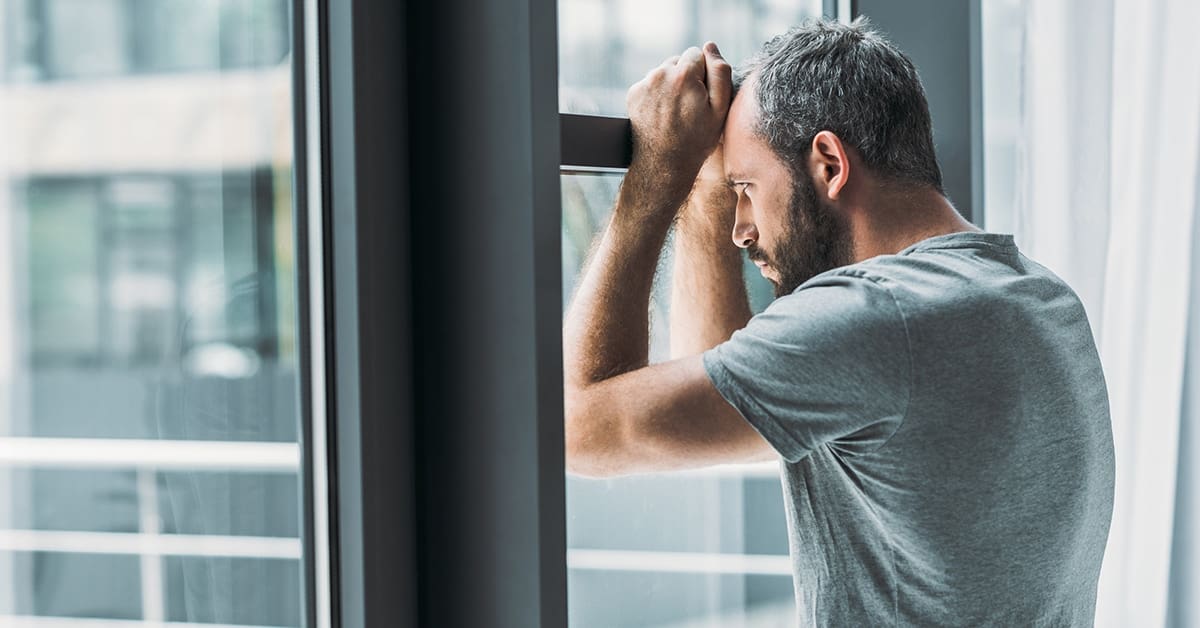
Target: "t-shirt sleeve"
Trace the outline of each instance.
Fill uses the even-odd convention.
[[[905,418],[912,386],[912,361],[906,319],[888,288],[871,278],[849,274],[818,276],[793,293],[778,299],[725,342],[702,354],[706,372],[719,393],[789,462],[797,462],[825,443],[850,455],[871,452],[886,442]]]

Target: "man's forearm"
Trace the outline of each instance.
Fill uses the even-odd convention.
[[[737,330],[745,326],[751,315],[742,272],[742,254],[731,240],[735,194],[721,184],[699,185],[693,192],[677,223],[670,318],[670,343],[672,358],[697,354],[724,342]]]
[[[632,394],[621,385],[639,376],[635,372],[648,365],[650,294],[658,260],[671,224],[692,187],[698,172],[718,143],[727,114],[732,91],[731,68],[711,41],[702,50],[693,47],[655,67],[631,87],[625,98],[633,134],[633,159],[619,191],[614,213],[587,267],[564,321],[564,436],[568,469],[611,469],[638,456],[630,452],[645,451],[646,417],[662,417],[661,409],[617,410]],[[680,370],[680,363],[666,364],[668,375],[651,377],[679,396],[691,392],[712,402],[716,391],[695,385],[697,363],[686,364],[692,371]],[[663,402],[661,397],[642,394],[640,404]],[[694,406],[687,408],[688,417],[696,413]]]
[[[648,308],[655,270],[671,222],[686,193],[686,188],[668,183],[659,186],[633,166],[623,182],[611,220],[589,262],[564,320],[564,378],[567,386],[580,388],[646,365],[648,361]]]

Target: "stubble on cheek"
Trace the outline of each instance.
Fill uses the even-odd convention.
[[[812,277],[848,263],[848,230],[840,220],[835,207],[821,204],[811,184],[800,183],[792,192],[786,229],[781,234],[777,247],[772,256],[776,258],[778,265],[774,267],[778,274],[776,289],[777,297],[789,294]]]

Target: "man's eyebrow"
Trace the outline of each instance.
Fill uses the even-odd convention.
[[[746,180],[748,178],[744,173],[738,172],[729,173],[726,178],[727,183],[731,186],[735,185],[735,182],[740,181]]]

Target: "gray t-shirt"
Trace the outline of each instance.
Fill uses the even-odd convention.
[[[818,275],[772,304],[729,340],[703,354],[705,369],[717,389],[780,454],[799,622],[805,626],[1093,626],[1097,583],[1113,509],[1114,451],[1106,386],[1090,326],[1078,297],[1059,277],[1020,253],[1009,234],[965,232],[927,238],[894,255],[880,256]]]

